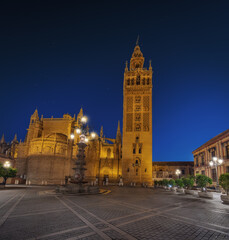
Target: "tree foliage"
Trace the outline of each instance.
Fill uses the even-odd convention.
[[[204,187],[206,189],[207,184],[212,184],[212,179],[204,175],[198,174],[196,177],[196,182],[197,186],[201,187],[201,190],[204,191]]]
[[[182,188],[184,187],[184,183],[183,183],[182,179],[176,179],[175,182],[177,186],[177,187]]]
[[[170,184],[173,188],[175,185],[175,180],[174,179],[170,179],[169,182],[169,186]]]
[[[162,180],[162,185],[167,187],[169,184],[169,180],[165,179]]]
[[[221,174],[219,179],[219,183],[226,192],[227,195],[229,195],[229,173],[224,173],[226,174]]]
[[[5,168],[0,162],[0,177],[3,177],[3,184],[5,185],[8,178],[11,178],[16,177],[17,170],[14,168],[8,167],[10,168]]]
[[[186,178],[182,178],[183,183],[185,188],[190,189],[193,187],[195,181],[195,177],[193,176],[189,176]]]

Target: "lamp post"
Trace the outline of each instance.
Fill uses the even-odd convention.
[[[175,171],[175,173],[178,177],[179,179],[180,177],[181,171],[178,169]]]
[[[86,125],[87,121],[87,117],[85,116],[84,115],[81,119],[81,127],[76,129],[76,133],[80,135],[79,137],[80,139],[79,143],[77,144],[78,146],[77,159],[75,164],[76,166],[77,167],[73,168],[75,171],[74,178],[72,182],[73,183],[79,184],[79,192],[83,192],[84,190],[83,184],[85,183],[84,179],[85,173],[86,168],[85,167],[86,164],[85,159],[85,149],[87,145],[87,137],[86,139],[87,131]],[[74,139],[74,135],[72,132],[71,137],[71,139]]]
[[[213,156],[212,161],[209,162],[210,167],[215,167],[216,171],[216,191],[219,191],[219,187],[218,174],[218,169],[217,169],[219,165],[221,165],[223,162],[223,160],[216,157],[214,157]]]

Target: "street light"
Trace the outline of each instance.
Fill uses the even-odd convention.
[[[223,160],[216,157],[214,157],[213,156],[212,161],[209,162],[210,167],[213,167],[214,166],[216,170],[216,183],[217,181],[216,187],[216,191],[219,191],[219,187],[218,176],[218,169],[217,171],[218,166],[222,164],[223,162]]]
[[[73,133],[70,135],[71,139],[74,139],[74,134]]]
[[[9,161],[5,161],[4,166],[5,168],[9,168],[11,165]]]
[[[175,173],[178,177],[179,179],[180,177],[181,171],[178,169],[175,171]]]

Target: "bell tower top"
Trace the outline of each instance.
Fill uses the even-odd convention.
[[[144,64],[144,58],[137,41],[136,44],[135,48],[130,61],[130,70],[134,70],[140,68],[142,69]]]

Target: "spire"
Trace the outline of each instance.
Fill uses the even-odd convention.
[[[120,121],[118,121],[118,124],[116,136],[116,140],[117,142],[121,142],[121,136],[120,125]]]
[[[150,59],[149,64],[149,70],[152,70],[151,61]]]
[[[39,118],[38,111],[36,107],[34,114],[33,112],[33,116],[36,118]]]
[[[12,141],[13,143],[17,143],[18,142],[17,138],[17,134],[15,134],[14,139]]]
[[[138,34],[136,42],[136,46],[139,46],[139,36]]]
[[[32,123],[36,121],[37,120],[39,120],[39,117],[37,107],[31,117],[31,119]]]
[[[80,124],[80,121],[83,116],[83,108],[81,107],[80,111],[77,116],[77,123]]]
[[[6,143],[5,141],[4,134],[3,134],[0,142],[1,144]]]
[[[101,126],[100,135],[101,139],[103,136],[103,126]]]
[[[125,72],[129,71],[128,70],[128,61],[126,61],[126,63],[124,64],[126,64],[125,68]]]

